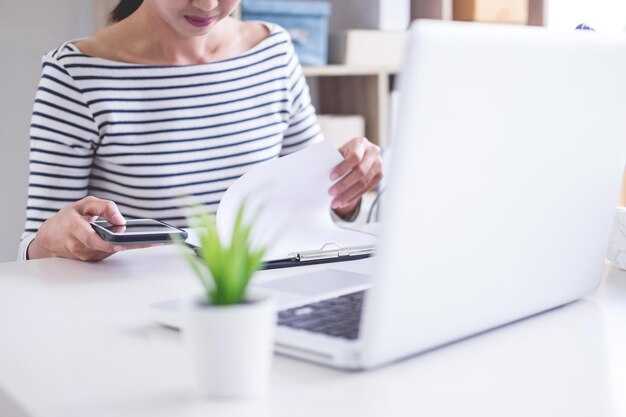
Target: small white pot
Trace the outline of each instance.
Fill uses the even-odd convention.
[[[193,304],[186,313],[183,337],[189,354],[196,391],[202,398],[251,399],[263,397],[268,390],[273,351],[273,335],[276,318],[273,303],[268,297],[263,299],[251,299],[246,303],[227,306],[212,305],[203,300]]]

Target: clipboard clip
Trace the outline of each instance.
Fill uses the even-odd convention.
[[[347,247],[343,247],[334,243],[330,242],[324,244],[320,249],[295,252],[290,253],[289,257],[303,262],[321,260],[329,260],[334,258],[357,257],[365,257],[373,255],[375,250],[375,245],[367,245]]]
[[[287,258],[271,260],[266,261],[263,269],[277,269],[317,264],[356,260],[370,257],[375,254],[375,245],[368,245],[348,247],[343,247],[334,243],[326,243],[320,249],[295,252],[290,253]],[[199,248],[189,243],[184,243],[194,251],[197,256],[201,256]]]

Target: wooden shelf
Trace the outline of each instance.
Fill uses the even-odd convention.
[[[399,68],[385,67],[374,67],[356,66],[337,64],[331,64],[331,65],[311,67],[303,67],[304,74],[308,77],[322,77],[345,76],[391,75],[396,74],[399,70]]]
[[[341,65],[337,64],[317,67],[303,67],[303,72],[308,79],[308,83],[317,98],[316,107],[319,114],[344,115],[362,115],[365,120],[365,135],[368,139],[382,147],[386,145],[389,127],[390,99],[390,89],[392,77],[398,72],[399,68],[392,67]]]
[[[411,0],[411,20],[420,18],[449,20],[453,19],[453,0]],[[545,0],[528,0],[529,4],[528,17],[528,25],[535,26],[543,26],[545,19],[545,9],[544,4]]]

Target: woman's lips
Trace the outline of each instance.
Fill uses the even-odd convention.
[[[185,15],[185,19],[192,25],[196,27],[205,27],[209,25],[213,20],[213,18],[205,18],[194,16]]]

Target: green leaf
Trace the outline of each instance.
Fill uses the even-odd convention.
[[[200,280],[211,303],[218,305],[236,304],[243,302],[251,278],[263,265],[262,259],[267,248],[252,248],[251,238],[253,226],[259,216],[259,211],[257,211],[250,222],[246,222],[245,217],[246,201],[244,200],[237,211],[230,241],[228,245],[224,244],[221,240],[214,221],[215,217],[207,214],[197,207],[195,216],[188,220],[189,224],[199,229],[200,247],[200,256],[199,260],[190,255],[188,250],[184,252],[187,262]],[[199,268],[198,261],[205,265],[206,269]]]

